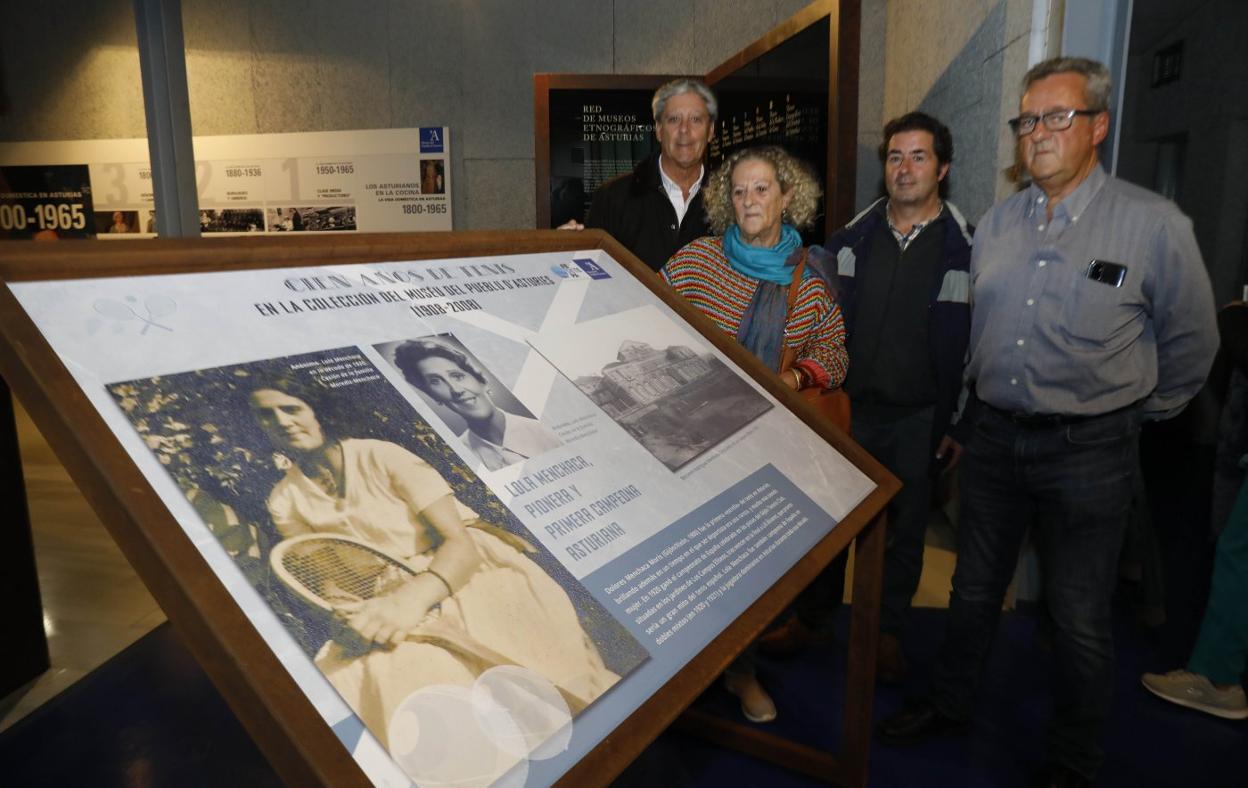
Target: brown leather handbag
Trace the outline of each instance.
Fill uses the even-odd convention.
[[[842,429],[847,435],[850,431],[851,419],[851,405],[849,397],[842,388],[828,389],[817,386],[809,386],[796,392],[813,406],[825,417]],[[802,259],[795,267],[792,281],[788,292],[786,316],[784,325],[787,326],[797,297],[806,264],[806,253],[803,252]],[[781,375],[794,366],[797,358],[797,350],[786,346],[782,354],[779,371]]]

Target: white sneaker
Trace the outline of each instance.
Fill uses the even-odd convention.
[[[742,713],[749,721],[756,723],[766,723],[776,720],[777,710],[772,699],[754,675],[731,674],[726,672],[724,676],[724,685],[727,690],[739,699]]]
[[[1223,689],[1217,688],[1204,676],[1180,669],[1163,674],[1146,673],[1142,677],[1142,682],[1146,689],[1165,700],[1223,718],[1235,720],[1248,719],[1248,700],[1242,686],[1238,685]]]

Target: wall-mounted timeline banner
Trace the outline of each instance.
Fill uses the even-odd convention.
[[[10,284],[11,290],[234,599],[365,773],[379,785],[549,785],[589,752],[764,592],[874,488],[869,479],[735,366],[603,251]]]
[[[449,129],[439,126],[421,128],[198,137],[194,138],[200,229],[206,235],[237,235],[259,233],[452,230]],[[69,237],[130,238],[155,236],[154,191],[146,139],[0,143],[0,238]]]

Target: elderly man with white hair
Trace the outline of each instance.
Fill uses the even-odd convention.
[[[656,272],[676,251],[695,239],[709,234],[700,191],[709,174],[704,165],[706,151],[713,133],[718,108],[715,96],[705,84],[696,79],[682,78],[668,82],[658,88],[652,101],[655,131],[661,150],[643,161],[631,172],[603,184],[595,193],[584,226],[574,220],[562,225],[560,229],[603,228]]]

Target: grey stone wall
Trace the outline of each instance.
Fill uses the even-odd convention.
[[[451,127],[455,228],[530,228],[534,222],[532,75],[536,72],[611,73],[704,73],[806,5],[805,0],[435,0],[298,0],[186,0],[182,3],[193,130],[197,136],[396,127],[443,124]],[[37,4],[0,0],[0,85],[7,97],[7,110],[0,114],[0,141],[121,138],[146,136],[132,4],[129,0],[46,0]]]
[[[863,72],[869,61],[867,31],[879,37],[878,23],[867,24],[869,6],[884,6],[884,33],[876,42],[883,59],[883,83],[873,89],[881,110],[874,128],[866,122],[866,108],[861,116],[860,147],[879,145],[879,129],[886,120],[917,109],[941,119],[953,132],[955,153],[949,195],[973,224],[998,199],[1014,189],[1001,172],[1013,160],[1015,144],[1004,122],[1016,114],[1019,82],[1026,70],[1033,9],[1031,0],[892,0],[870,3],[864,3]],[[881,168],[873,155],[869,167],[859,164],[859,198],[881,193]]]
[[[856,200],[857,209],[861,210],[883,193],[882,171],[878,156],[881,132],[884,122],[885,62],[887,39],[887,0],[862,0],[861,14],[859,99]]]
[[[457,229],[532,228],[534,219],[532,75],[536,72],[609,73],[704,73],[803,7],[806,0],[364,0],[356,4],[327,0],[183,0],[192,119],[195,134],[212,135],[447,125],[452,133],[455,225]],[[862,0],[857,202],[861,208],[881,192],[881,172],[876,152],[884,120],[918,107],[949,123],[956,137],[952,197],[972,221],[1012,187],[999,174],[1013,157],[1013,143],[1003,123],[1016,112],[1018,81],[1026,67],[1032,0]],[[46,0],[38,4],[0,0],[0,73],[9,108],[0,115],[0,141],[141,137],[146,135],[131,2],[127,0]]]

